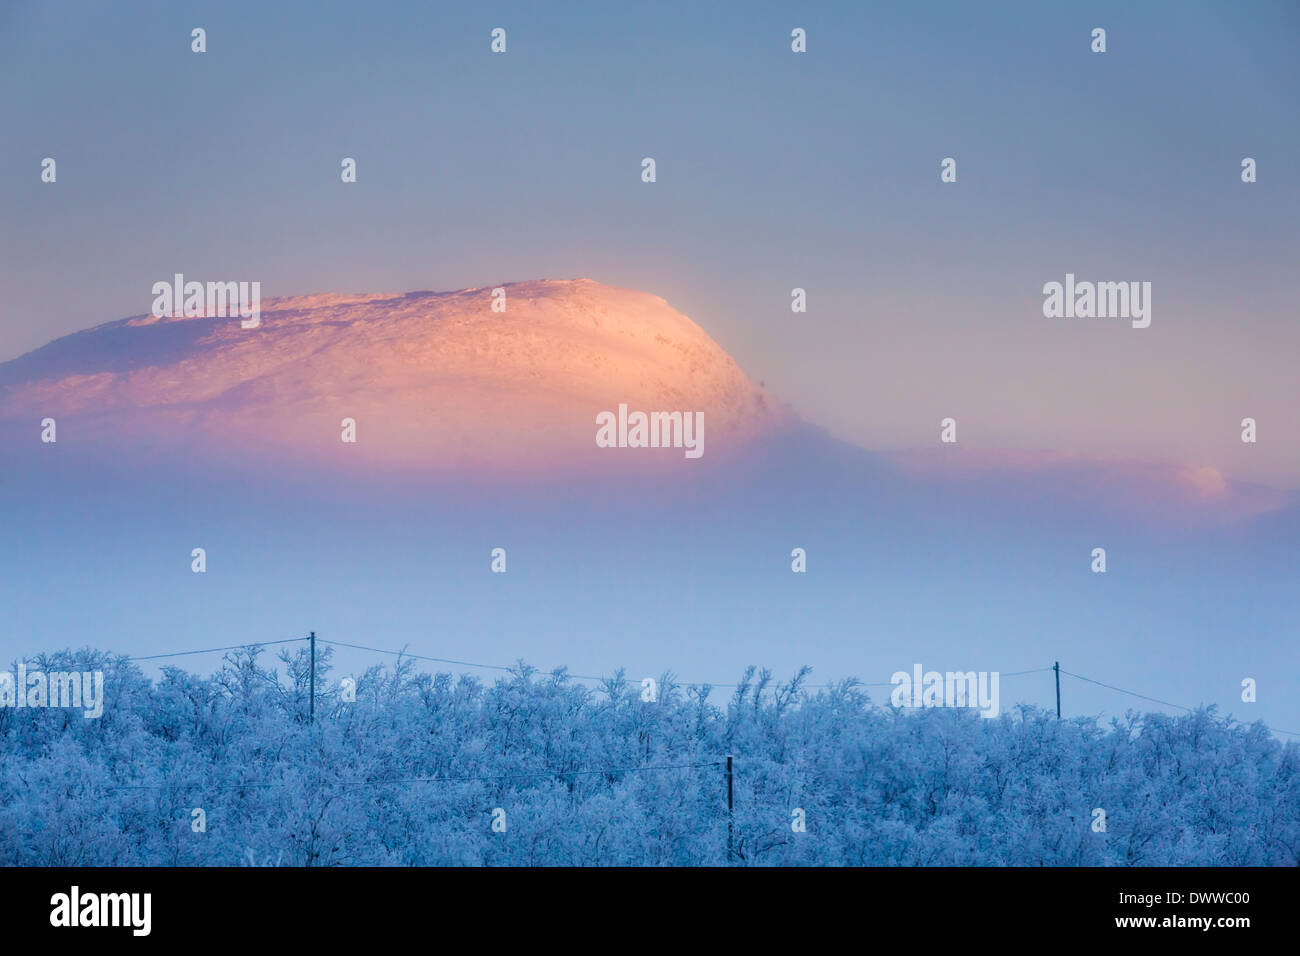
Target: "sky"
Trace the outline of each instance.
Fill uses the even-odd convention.
[[[1292,120],[1300,72],[1295,5],[1125,4],[876,5],[844,4],[437,4],[8,4],[0,8],[0,285],[0,361],[15,357],[60,335],[150,309],[152,283],[175,273],[261,279],[264,295],[464,288],[520,279],[586,277],[655,293],[698,322],[757,380],[832,434],[875,449],[928,446],[941,417],[956,416],[970,445],[1205,464],[1232,478],[1300,489],[1293,358],[1300,349],[1293,294],[1300,188],[1289,167],[1300,150],[1300,125]],[[1085,280],[1152,282],[1152,327],[1140,331],[1110,319],[1044,319],[1042,286],[1070,272]],[[1258,443],[1239,442],[1241,418],[1258,420]],[[358,160],[358,183],[340,183],[342,157]],[[507,29],[507,53],[490,53],[490,30]],[[57,159],[58,183],[40,182],[41,159]],[[1240,182],[1242,157],[1257,160],[1258,182]],[[192,27],[207,30],[207,53],[190,52]],[[808,53],[790,52],[793,27],[807,30]],[[940,183],[939,162],[957,159],[957,182]],[[1089,51],[1094,26],[1108,30],[1105,54]],[[792,288],[807,290],[808,312],[791,313]],[[640,181],[643,157],[656,158],[657,182]]]
[[[963,449],[1006,455],[1027,450],[1211,467],[1230,479],[1300,490],[1296,305],[1300,65],[1295,5],[1049,4],[521,4],[7,4],[0,11],[0,362],[74,331],[150,310],[153,283],[173,276],[262,281],[263,296],[477,287],[523,279],[587,277],[656,294],[701,325],[752,377],[830,434],[875,451],[933,448],[941,417],[958,419]],[[1020,509],[1006,489],[985,502],[933,485],[905,494],[897,477],[846,489],[792,481],[656,522],[570,500],[549,510],[491,505],[463,511],[431,495],[418,513],[377,498],[321,504],[239,488],[220,499],[163,482],[127,485],[71,462],[5,486],[10,533],[1,552],[0,603],[11,609],[3,654],[90,642],[139,654],[306,633],[454,658],[655,674],[669,667],[688,680],[736,681],[746,662],[880,681],[916,662],[1012,672],[1052,664],[1177,702],[1213,702],[1237,712],[1240,677],[1266,675],[1258,713],[1278,726],[1300,729],[1295,644],[1296,511],[1228,530],[1152,528],[1043,498]],[[1152,324],[1043,317],[1043,286],[1065,278],[1152,283]],[[1066,704],[1088,713],[1150,705],[1077,684]],[[1042,673],[1002,697],[1051,706],[1052,686]],[[506,581],[482,573],[496,544],[518,556]],[[790,546],[808,541],[818,575],[789,574]],[[1100,537],[1115,559],[1107,578],[1083,571]],[[189,575],[189,549],[202,540],[215,557],[205,578]],[[1257,444],[1239,441],[1245,416],[1259,421]],[[507,53],[489,52],[492,28],[507,29]],[[340,182],[342,158],[357,159],[358,183]],[[792,28],[807,30],[808,53],[790,52]],[[1105,27],[1108,52],[1090,53],[1090,32]],[[207,30],[207,53],[190,52],[193,27]],[[943,158],[957,159],[957,182],[939,181]],[[793,287],[807,290],[808,312],[790,311]],[[57,159],[57,183],[39,180],[45,156]],[[1240,181],[1245,156],[1258,161],[1258,182]],[[642,158],[656,159],[657,182],[641,182]],[[345,662],[353,671],[377,659],[359,652]]]

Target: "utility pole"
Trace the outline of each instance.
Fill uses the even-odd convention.
[[[732,865],[733,859],[734,830],[733,823],[733,778],[732,755],[728,755],[726,762],[728,808],[728,849],[727,856],[728,866]]]
[[[1055,661],[1053,669],[1055,671],[1056,693],[1056,710],[1058,721],[1061,716],[1060,676],[1060,672],[1059,661]]]
[[[312,640],[312,683],[311,722],[316,724],[316,632],[312,631],[311,642]],[[1061,710],[1060,705],[1057,705],[1057,711]],[[1060,713],[1057,713],[1057,717],[1060,717]]]

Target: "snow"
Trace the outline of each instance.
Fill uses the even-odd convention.
[[[761,433],[782,418],[771,401],[700,327],[654,295],[580,279],[506,283],[506,312],[492,312],[492,289],[357,295],[319,294],[263,301],[260,329],[243,330],[237,318],[158,319],[138,316],[65,337],[0,367],[0,418],[90,415],[125,445],[141,434],[265,456],[337,454],[341,419],[354,418],[369,462],[438,467],[469,462],[509,465],[586,455],[594,446],[595,415],[624,403],[637,410],[704,411],[711,452]]]

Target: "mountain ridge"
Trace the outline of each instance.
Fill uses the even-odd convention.
[[[311,454],[334,452],[343,418],[357,422],[358,444],[380,460],[435,467],[471,461],[501,464],[594,450],[595,415],[624,405],[644,411],[703,411],[711,439],[734,445],[793,420],[699,326],[655,295],[582,280],[534,280],[446,292],[317,294],[269,299],[262,303],[259,328],[244,329],[237,318],[136,315],[66,336],[0,366],[0,418],[90,416],[129,444],[131,434],[143,427],[154,438],[201,436],[235,448],[288,449]]]

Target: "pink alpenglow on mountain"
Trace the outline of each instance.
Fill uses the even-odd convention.
[[[504,285],[505,311],[494,311],[492,288],[399,294],[317,295],[276,299],[263,302],[261,327],[247,330],[231,318],[142,315],[67,336],[0,367],[0,419],[38,423],[47,416],[58,421],[58,441],[101,441],[128,456],[135,449],[165,456],[172,450],[253,464],[298,461],[316,468],[352,466],[419,472],[519,472],[587,469],[595,462],[646,468],[696,466],[679,448],[597,447],[598,417],[620,408],[703,416],[705,459],[720,458],[789,420],[704,331],[657,296],[583,280],[535,280]],[[355,443],[344,442],[345,418],[354,423]]]

